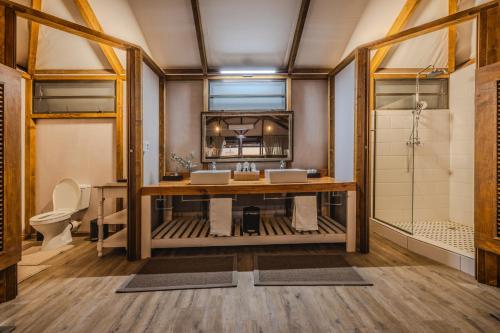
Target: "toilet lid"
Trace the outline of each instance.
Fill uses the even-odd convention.
[[[60,180],[53,190],[53,207],[54,211],[66,209],[77,210],[78,204],[80,200],[81,193],[79,184],[73,179],[69,178],[64,179]]]
[[[55,210],[57,211],[53,211],[45,213],[40,214],[30,218],[30,223],[31,225],[38,224],[45,224],[63,221],[64,220],[70,219],[73,212],[72,210]]]

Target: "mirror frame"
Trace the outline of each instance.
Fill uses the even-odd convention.
[[[208,163],[212,162],[223,163],[229,163],[249,161],[250,162],[275,162],[284,161],[291,162],[293,161],[294,123],[294,111],[260,111],[209,111],[201,113],[201,163]],[[285,158],[268,158],[264,157],[254,158],[242,158],[238,157],[232,158],[214,158],[208,159],[205,157],[206,137],[206,116],[231,116],[238,117],[253,116],[251,117],[260,116],[283,116],[288,115],[289,130],[288,128],[289,135],[288,139],[289,151],[289,156]]]

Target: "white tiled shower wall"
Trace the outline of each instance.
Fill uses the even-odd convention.
[[[381,220],[389,222],[398,222],[411,221],[413,204],[414,220],[448,219],[449,211],[449,178],[450,114],[449,110],[424,110],[420,117],[419,131],[422,145],[415,147],[415,152],[407,145],[412,129],[413,123],[411,110],[376,110],[376,121],[375,194],[375,217]],[[412,188],[412,177],[415,177],[413,190]]]
[[[414,187],[415,197],[412,203],[412,158],[412,153],[407,144],[412,128],[412,110],[375,110],[376,125],[375,176],[374,183],[375,189],[375,218],[388,222],[408,222],[412,220],[412,204],[414,205],[414,221],[448,220],[473,227],[474,189],[474,92],[475,66],[468,66],[450,75],[449,90],[450,110],[424,110],[421,114],[419,127],[422,145],[415,147],[414,160]]]

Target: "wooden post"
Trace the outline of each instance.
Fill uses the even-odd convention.
[[[355,53],[356,75],[355,126],[355,178],[357,185],[357,221],[356,225],[357,229],[357,236],[359,251],[365,253],[369,253],[369,211],[368,207],[369,199],[368,191],[369,185],[368,177],[369,169],[368,147],[369,121],[369,76],[370,54],[368,48],[358,48]]]
[[[1,135],[0,148],[2,156],[0,168],[0,192],[0,225],[3,235],[0,244],[0,303],[14,299],[17,295],[17,264],[21,258],[21,135],[21,121],[20,117],[21,105],[21,83],[21,74],[15,70],[16,66],[16,16],[14,10],[9,7],[0,6],[0,64],[0,86],[1,92],[0,115],[1,119],[0,128]]]
[[[15,12],[12,8],[0,6],[0,30],[2,46],[0,52],[1,56],[0,62],[5,65],[12,68],[16,69],[16,16]]]
[[[143,182],[143,163],[142,132],[142,50],[135,48],[131,48],[127,50],[127,105],[128,109],[127,116],[128,144],[128,187],[127,198],[128,202],[127,243],[127,258],[130,260],[139,260],[141,256],[141,189]]]
[[[498,62],[500,61],[500,30],[498,27],[500,19],[500,11],[499,7],[493,7],[495,8],[484,9],[480,11],[477,21],[477,32],[478,36],[477,47],[477,67],[481,67]]]
[[[347,191],[347,198],[346,203],[347,207],[346,230],[346,252],[356,252],[356,232],[357,226],[356,219],[357,219],[356,215],[357,198],[356,191]]]

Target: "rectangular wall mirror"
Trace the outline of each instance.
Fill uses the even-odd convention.
[[[292,161],[293,157],[293,112],[286,111],[276,112],[257,112],[208,112],[202,113],[202,162],[273,161]]]

